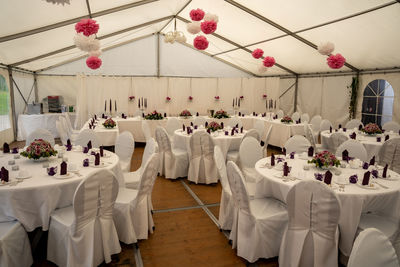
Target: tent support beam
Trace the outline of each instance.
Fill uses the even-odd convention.
[[[170,24],[175,17],[175,20],[177,16],[193,1],[191,0],[189,0],[175,15],[172,19],[171,19],[160,29],[158,33],[161,33],[169,24],[169,22]]]
[[[157,76],[159,79],[160,75],[160,34],[157,34],[157,39],[156,37],[157,43]]]
[[[91,18],[93,18],[91,11],[89,0],[86,0],[86,4],[88,11],[89,18],[93,19]]]
[[[228,3],[255,17],[276,28],[282,31],[296,39],[301,42],[307,45],[316,50],[318,49],[317,45],[316,45],[310,41],[298,35],[284,27],[259,14],[252,10],[238,3],[233,0],[224,0]],[[345,66],[353,70],[354,71],[359,71],[359,69],[346,62]]]
[[[298,75],[296,75],[295,85],[294,98],[294,112],[298,111],[297,110],[297,106],[298,90]]]
[[[34,77],[34,87],[35,99],[35,103],[39,103],[38,89],[37,80],[37,74],[35,71],[33,75]],[[28,97],[28,101],[30,96],[30,94]],[[32,90],[31,91],[32,93]]]
[[[285,90],[279,97],[279,99],[283,97],[292,87],[296,85],[296,80],[292,85]],[[290,78],[294,78],[292,77],[287,77]]]
[[[17,140],[17,121],[15,109],[15,105],[14,90],[13,76],[12,72],[12,68],[10,65],[8,68],[9,77],[10,95],[10,99],[12,114],[12,120],[13,130],[14,140]]]
[[[87,14],[86,16],[82,16],[72,19],[45,26],[31,30],[10,35],[6,36],[0,37],[0,43],[28,36],[46,31],[58,28],[72,24],[76,23],[82,19],[88,18]],[[92,14],[92,18],[110,14],[128,9],[139,6],[155,2],[160,0],[143,0],[140,1],[124,5],[101,11]]]
[[[127,28],[108,34],[96,38],[100,40],[104,39],[120,34],[137,29],[157,23],[169,19],[173,17],[173,15],[165,17],[158,19],[157,19],[150,21],[137,25]],[[71,46],[65,47],[48,53],[44,54],[28,59],[10,64],[14,67],[34,61],[47,57],[63,52],[73,49],[77,46],[73,45]]]

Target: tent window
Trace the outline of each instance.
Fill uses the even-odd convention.
[[[5,79],[1,74],[0,76],[0,131],[11,128],[10,121],[9,110],[9,90]]]
[[[387,122],[392,120],[393,107],[394,97],[394,92],[392,87],[387,81],[382,79],[378,79],[373,81],[368,84],[364,90],[364,93],[362,107],[362,121],[364,125],[371,122],[376,123],[381,126]]]

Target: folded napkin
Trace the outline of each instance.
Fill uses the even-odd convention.
[[[351,175],[349,178],[349,182],[355,184],[357,183],[358,179],[358,177],[356,173],[355,175]]]
[[[296,152],[291,152],[290,155],[290,159],[294,159],[295,153]]]
[[[70,146],[72,145],[70,139],[67,139],[67,145]]]
[[[67,151],[71,151],[72,149],[72,145],[66,145],[66,149]]]
[[[381,137],[376,137],[376,141],[379,142],[381,142]]]
[[[362,185],[368,185],[369,183],[371,173],[368,171],[364,173],[364,176],[362,181]]]
[[[241,127],[240,130],[241,133],[243,133],[243,127]]]
[[[103,112],[102,117],[103,118],[105,118],[105,114]]]
[[[97,115],[95,113],[94,117],[96,121],[97,119]]]
[[[100,156],[103,157],[104,155],[104,147],[102,146],[100,146]]]
[[[232,128],[231,132],[231,136],[233,136],[235,132],[235,128]]]
[[[253,116],[256,116],[256,114],[257,113],[253,112]]]
[[[360,124],[358,128],[358,130],[360,130],[361,132],[362,128],[362,125]]]
[[[209,129],[207,129],[207,133],[210,134],[211,134],[211,130]]]
[[[206,120],[205,125],[206,128],[208,126],[208,122]]]
[[[299,121],[300,124],[301,122],[301,118],[300,117],[298,121]]]
[[[199,114],[200,113],[196,112],[196,116],[199,116]]]
[[[271,155],[271,166],[275,166],[275,156],[273,152]]]
[[[89,165],[89,159],[84,159],[83,162],[83,167],[88,167]]]
[[[229,132],[227,131],[225,131],[225,135],[228,136],[229,134]]]
[[[89,122],[89,129],[92,129],[92,126]]]
[[[328,170],[325,174],[324,181],[326,184],[330,185],[332,181],[332,173]]]
[[[91,139],[87,144],[87,148],[90,149],[92,149],[92,144]]]
[[[188,126],[186,129],[187,134],[189,135],[190,133],[190,128]]]
[[[18,148],[13,148],[12,151],[13,154],[17,154],[18,152]]]
[[[364,170],[368,169],[369,165],[368,162],[364,162],[363,165],[363,169],[366,169]]]
[[[347,161],[349,160],[349,153],[346,149],[342,151],[342,160]]]
[[[237,124],[236,123],[235,128],[239,128],[239,124]]]
[[[222,121],[221,124],[220,124],[222,129],[224,129],[224,123]]]
[[[285,162],[283,168],[283,174],[284,176],[288,176],[289,172],[289,168],[287,164],[287,162]]]
[[[124,118],[125,116],[124,112],[123,114],[122,112],[121,117]]]
[[[84,155],[85,154],[88,153],[89,149],[88,147],[84,147],[83,150]]]
[[[9,153],[10,151],[9,144],[5,142],[3,145],[3,153]]]
[[[282,150],[284,154],[285,156],[286,154],[286,148],[283,148]]]
[[[193,125],[193,122],[190,122],[190,124],[193,128],[194,123]]]
[[[167,117],[167,115],[168,114],[164,113],[164,117]]]
[[[347,130],[347,128],[343,128],[343,132],[346,132]]]
[[[330,132],[331,134],[332,132],[332,128],[331,126],[329,130]]]
[[[60,173],[60,175],[66,175],[67,173],[67,164],[64,160],[61,164]]]
[[[100,155],[101,154],[97,153],[95,155],[95,166],[98,166],[100,163]]]
[[[9,172],[6,168],[2,167],[0,172],[1,174],[1,181],[3,181],[8,182],[9,180]]]
[[[356,134],[354,131],[350,136],[350,138],[355,140],[356,138]]]
[[[182,130],[185,131],[186,129],[185,125],[183,123],[182,128]]]
[[[241,116],[241,112],[239,112],[238,115]],[[400,133],[400,132],[399,131],[399,133]]]
[[[314,149],[311,145],[308,149],[308,156],[311,157],[314,155]]]
[[[144,119],[145,116],[143,112],[142,111],[142,116]]]
[[[339,129],[343,127],[342,126],[340,123],[338,126]]]
[[[385,141],[389,140],[390,136],[388,135],[385,136]]]
[[[369,164],[369,165],[374,166],[375,164],[375,156],[373,156],[370,161]]]
[[[387,174],[388,164],[386,164],[383,170],[383,172],[382,177],[385,178],[387,177]]]

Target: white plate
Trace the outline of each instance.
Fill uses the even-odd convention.
[[[54,175],[53,178],[58,179],[66,179],[70,178],[74,176],[74,174],[70,172],[69,171],[66,175],[62,175],[58,174]]]
[[[10,184],[12,182],[8,181],[10,182],[5,182],[1,181],[0,184],[0,186],[5,186]]]
[[[103,162],[100,162],[100,164],[96,166],[95,164],[94,166],[94,162],[92,165],[89,165],[94,168],[103,168],[107,166],[108,165]]]
[[[103,158],[107,158],[111,157],[111,153],[109,152],[106,153],[105,151],[103,154]]]
[[[370,183],[369,185],[365,186],[362,185],[357,183],[357,187],[358,186],[361,188],[369,190],[375,190],[379,189],[379,186],[375,185]]]
[[[16,179],[27,179],[33,177],[29,174],[25,176],[17,176]]]
[[[379,175],[378,178],[384,180],[391,181],[395,181],[399,180],[396,178],[398,177],[392,176],[389,174],[388,173],[386,178],[383,178],[383,177]]]

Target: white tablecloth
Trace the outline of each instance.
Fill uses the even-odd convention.
[[[106,146],[114,146],[116,142],[116,140],[119,134],[118,124],[117,122],[117,126],[111,129],[110,128],[106,128],[102,125],[105,121],[105,119],[98,119],[97,123],[96,121],[94,132],[95,131],[99,139],[101,145]],[[81,130],[85,129],[89,129],[89,121],[84,124],[84,125]]]
[[[349,184],[345,186],[345,192],[339,192],[338,187],[335,183],[339,176],[333,175],[333,184],[331,188],[335,190],[341,202],[341,215],[339,223],[340,231],[340,240],[339,247],[344,255],[349,256],[356,233],[360,218],[362,212],[375,211],[391,217],[397,221],[400,221],[400,175],[389,170],[389,173],[394,179],[390,181],[382,179],[373,179],[390,189],[385,189],[374,183],[374,189],[367,189],[355,184]],[[266,162],[270,162],[270,158],[264,158],[257,162],[255,167],[257,171],[263,178],[257,181],[255,198],[266,197],[274,197],[286,203],[286,197],[289,190],[300,180],[290,181],[285,181],[275,175],[281,175],[283,171],[261,167]],[[314,173],[324,173],[324,171],[311,167],[309,171],[304,171],[302,167],[306,164],[306,160],[298,159],[297,155],[295,160],[285,159],[292,168],[291,173],[294,177],[302,179],[314,179]],[[365,170],[361,169],[353,169],[349,168],[340,169],[342,172],[341,177],[347,181],[349,176],[354,174],[358,174],[358,181],[361,183]]]
[[[304,131],[304,127],[305,123],[296,124],[294,123],[287,124],[283,123],[278,119],[270,121],[269,119],[265,118],[257,118],[264,120],[267,129],[272,126],[271,135],[270,134],[269,144],[278,147],[283,148],[285,143],[291,136],[296,135],[305,135]]]
[[[64,113],[47,113],[45,114],[30,115],[22,114],[18,115],[18,131],[17,140],[19,141],[26,140],[27,136],[36,129],[41,128],[49,130],[55,138],[59,137],[56,127],[56,122],[60,116]],[[72,125],[74,125],[75,120],[76,116],[75,113],[69,113]]]
[[[71,178],[65,179],[57,179],[51,176],[47,175],[46,168],[42,167],[43,162],[35,162],[22,157],[15,160],[20,169],[28,171],[33,176],[14,186],[6,185],[0,186],[0,222],[7,221],[17,220],[24,226],[27,231],[31,231],[38,227],[42,227],[44,231],[48,230],[50,215],[56,208],[61,208],[71,205],[76,188],[81,181],[97,168],[93,167],[82,167],[84,159],[90,157],[82,152],[75,152],[71,151],[64,154],[68,159],[68,164],[72,163],[77,164],[81,176],[74,174]],[[113,153],[106,151],[111,156],[100,160],[106,164],[105,168],[110,169],[116,176],[121,186],[124,186],[124,180],[120,166],[118,156]],[[12,167],[8,165],[8,161],[13,158],[13,154],[0,154],[0,165],[8,169],[11,181],[15,179],[18,175],[19,171],[12,171]],[[58,166],[58,174],[60,169],[61,159],[54,157],[49,161],[49,166]]]

